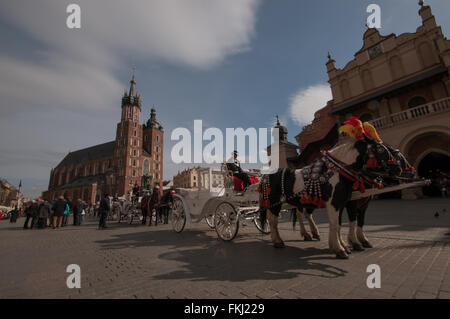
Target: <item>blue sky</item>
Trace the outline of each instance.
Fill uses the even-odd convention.
[[[16,184],[22,178],[25,195],[34,197],[47,187],[50,170],[70,151],[113,140],[117,123],[120,119],[120,102],[123,91],[129,84],[132,65],[136,66],[137,88],[143,99],[143,121],[148,118],[152,104],[157,108],[157,117],[165,128],[165,179],[170,179],[181,167],[171,163],[169,154],[173,144],[170,140],[170,132],[177,127],[192,127],[194,119],[202,119],[205,127],[256,127],[269,127],[277,113],[289,131],[289,139],[295,143],[294,137],[312,117],[314,112],[325,105],[330,96],[325,65],[327,52],[331,52],[339,67],[343,67],[361,47],[367,16],[366,7],[374,2],[381,7],[382,34],[414,32],[420,24],[418,0],[372,1],[356,0],[324,1],[282,0],[278,1],[260,0],[214,1],[205,0],[117,1],[64,1],[48,0],[30,1],[18,0],[0,4],[0,137],[0,176]],[[446,35],[450,35],[450,2],[446,0],[429,1],[437,20]],[[81,30],[69,30],[66,26],[66,8],[69,3],[78,3],[81,8]]]

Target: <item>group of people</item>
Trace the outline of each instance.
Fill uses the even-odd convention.
[[[23,228],[26,229],[32,229],[35,227],[42,229],[48,227],[55,229],[67,226],[68,222],[69,213],[73,212],[73,226],[80,226],[84,221],[86,214],[92,213],[93,207],[88,205],[80,199],[72,202],[69,198],[65,198],[61,196],[56,200],[50,202],[41,198],[26,203],[24,211],[26,217]]]

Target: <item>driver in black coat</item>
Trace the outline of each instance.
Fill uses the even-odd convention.
[[[237,158],[238,154],[237,150],[232,153],[232,158],[229,159],[227,163],[227,167],[233,172],[233,176],[235,176],[243,181],[244,192],[248,186],[252,184],[248,175],[248,174],[243,171],[240,164],[240,162]]]

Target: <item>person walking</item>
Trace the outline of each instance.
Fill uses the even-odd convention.
[[[32,202],[28,202],[26,205],[25,210],[26,219],[24,224],[23,229],[28,229],[29,227],[29,222],[32,218],[32,212],[31,205],[32,207]]]
[[[110,205],[108,194],[105,194],[103,199],[101,200],[99,209],[99,213],[100,217],[98,229],[103,229],[107,228],[106,223],[106,222],[108,215],[111,206]]]
[[[168,220],[169,210],[170,209],[169,204],[172,200],[172,197],[175,193],[175,191],[171,189],[172,190],[167,191],[162,197],[160,201],[160,207],[159,205],[160,214],[162,219],[161,222],[165,223],[163,224],[168,224]]]
[[[60,228],[61,228],[62,220],[64,213],[67,204],[63,196],[60,196],[58,200],[55,203],[53,209],[54,213],[53,218],[53,229]]]
[[[70,210],[70,206],[67,200],[66,203],[65,209],[63,214],[62,223],[61,227],[63,227],[67,226],[67,221],[71,208]]]
[[[50,206],[49,202],[45,200],[45,201],[41,203],[39,207],[39,211],[38,228],[41,229],[45,228],[47,225],[47,219],[51,212]]]
[[[68,197],[65,199],[68,207],[68,211],[66,208],[66,211],[64,213],[63,219],[61,227],[67,226],[68,218],[69,218],[69,214],[71,210],[73,205],[71,199],[70,201],[70,197]]]
[[[17,205],[16,205],[14,209],[11,212],[10,223],[15,223],[17,222],[18,214],[19,216],[19,211]]]
[[[84,205],[82,200],[80,199],[79,198],[74,209],[74,225],[76,226],[80,226],[81,222],[81,215],[84,209]]]
[[[31,214],[32,218],[31,222],[30,229],[33,229],[34,226],[37,225],[38,220],[39,216],[39,205],[38,201],[34,200],[33,201],[31,207]]]

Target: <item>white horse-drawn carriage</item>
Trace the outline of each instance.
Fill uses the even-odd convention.
[[[240,223],[245,220],[252,222],[262,234],[269,234],[270,232],[268,223],[259,218],[259,201],[258,184],[254,184],[249,186],[246,191],[236,191],[234,187],[234,181],[232,172],[228,169],[226,163],[222,163],[221,170],[213,173],[223,175],[223,186],[214,188],[212,182],[213,168],[207,168],[198,169],[198,190],[184,189],[177,189],[175,194],[172,197],[170,216],[173,229],[178,233],[182,232],[187,222],[200,222],[205,219],[208,225],[211,229],[215,229],[219,237],[225,241],[230,241],[234,239],[238,232]],[[258,177],[258,172],[248,172],[249,175]]]
[[[270,234],[270,227],[265,217],[260,219],[260,207],[259,203],[260,195],[258,191],[259,183],[250,185],[245,192],[236,191],[234,187],[233,173],[227,168],[227,164],[223,162],[220,173],[224,176],[224,186],[220,188],[211,188],[211,182],[204,183],[209,187],[202,186],[201,181],[211,181],[211,176],[212,172],[211,168],[198,169],[198,181],[199,185],[197,190],[187,189],[177,189],[176,194],[172,195],[172,202],[170,206],[170,216],[173,230],[178,233],[183,231],[187,222],[192,222],[196,223],[206,220],[206,222],[211,229],[215,229],[219,238],[225,241],[230,241],[234,239],[238,232],[240,223],[244,220],[249,220],[254,223],[257,229],[264,234]],[[425,181],[417,181],[379,189],[378,188],[370,189],[363,193],[354,190],[351,200],[355,200],[380,194],[424,185]],[[281,211],[288,212],[296,207],[284,202],[281,205]],[[259,173],[255,175],[261,177]]]

